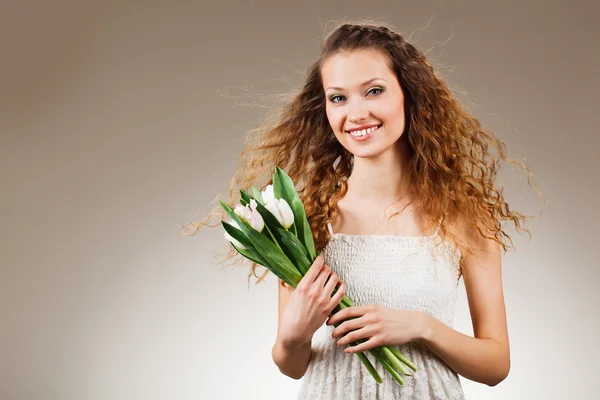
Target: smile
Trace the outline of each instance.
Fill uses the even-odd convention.
[[[358,130],[345,131],[349,134],[354,138],[358,140],[365,140],[373,135],[373,133],[377,131],[381,126],[381,124],[378,125],[369,127],[369,128]]]

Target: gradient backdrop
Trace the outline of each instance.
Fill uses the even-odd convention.
[[[204,229],[192,238],[180,235],[181,224],[203,218],[228,186],[247,130],[256,127],[263,117],[263,95],[290,91],[302,83],[308,64],[317,56],[324,24],[340,18],[384,17],[424,50],[470,110],[505,141],[515,156],[527,160],[549,202],[543,215],[529,224],[533,237],[514,235],[518,251],[504,256],[504,283],[512,352],[510,376],[496,388],[462,380],[468,399],[599,399],[597,364],[600,352],[598,232],[598,100],[600,81],[598,6],[587,1],[362,1],[83,2],[6,1],[0,8],[0,212],[0,398],[9,400],[254,399],[294,399],[300,383],[279,373],[270,356],[276,333],[277,287],[272,274],[263,284],[247,286],[247,267],[218,266],[212,254],[228,251],[221,229]],[[519,170],[504,168],[499,179],[512,208],[539,215],[541,203]],[[455,319],[455,329],[473,334],[462,284]]]

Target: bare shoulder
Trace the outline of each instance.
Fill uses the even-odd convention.
[[[335,219],[331,223],[332,228],[334,232],[344,231],[345,222],[348,211],[352,209],[352,204],[348,205],[348,201],[345,197],[338,200],[337,205],[337,213]]]
[[[457,236],[458,240],[466,246],[472,248],[472,253],[463,254],[464,262],[474,258],[478,258],[486,254],[500,254],[500,244],[492,238],[494,234],[486,225],[482,220],[477,221],[475,226],[469,223],[464,215],[459,214],[452,224],[451,227]]]

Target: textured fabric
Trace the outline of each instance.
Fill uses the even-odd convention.
[[[416,237],[385,235],[350,235],[333,233],[329,224],[331,238],[322,253],[325,261],[346,285],[346,293],[356,306],[374,304],[389,308],[423,311],[452,327],[456,299],[456,290],[460,278],[459,271],[460,251],[448,241],[442,241],[436,231],[432,236]],[[336,340],[331,337],[334,327],[323,324],[314,335],[312,343],[312,357],[307,371],[302,380],[297,400],[384,400],[465,399],[458,375],[423,344],[415,342],[396,347],[417,365],[417,371],[413,375],[404,377],[405,384],[401,387],[370,353],[365,353],[384,381],[378,385],[356,355],[343,352],[346,346],[336,346]]]

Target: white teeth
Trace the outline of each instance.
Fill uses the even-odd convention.
[[[377,129],[378,129],[379,126],[375,126],[370,128],[361,130],[351,131],[350,134],[355,137],[360,137],[370,133]]]

